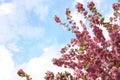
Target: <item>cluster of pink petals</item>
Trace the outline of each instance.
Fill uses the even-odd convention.
[[[47,75],[43,78],[45,78],[45,80],[77,80],[68,72],[58,72],[58,74],[54,75],[53,72],[49,71],[45,74]]]
[[[26,74],[25,73],[21,68],[20,70],[18,70],[17,74],[22,77],[25,77]]]
[[[88,21],[89,19],[90,25],[87,27],[80,19],[80,24],[83,29],[83,31],[80,31],[78,26],[76,24],[72,18],[70,18],[71,14],[70,10],[67,7],[66,12],[67,19],[72,26],[70,27],[67,26],[69,32],[71,30],[76,37],[71,39],[71,40],[70,44],[68,44],[63,48],[61,50],[62,55],[59,59],[55,58],[53,60],[53,64],[58,66],[60,67],[65,66],[63,67],[73,69],[74,73],[74,75],[72,75],[76,78],[73,80],[81,80],[79,79],[88,80],[97,80],[95,79],[100,78],[103,80],[120,80],[120,25],[117,24],[117,21],[119,16],[114,15],[114,17],[110,17],[110,21],[109,22],[105,22],[104,19],[99,12],[96,11],[95,4],[92,2],[88,2],[88,4],[87,6],[89,9],[93,14],[88,14],[88,13],[83,6],[84,5],[78,2],[76,6],[77,11],[84,16]],[[98,26],[103,26],[108,32],[110,39],[111,40],[106,40],[106,37],[105,39],[102,29]],[[120,3],[114,3],[113,6],[114,11],[119,10],[120,10]],[[94,33],[94,37],[92,37],[89,33],[87,29],[88,27],[92,29],[93,33]],[[61,21],[60,20],[59,18],[55,16],[56,17],[55,20],[57,23]],[[45,79],[48,80],[53,80],[51,79]],[[66,28],[66,24],[62,26],[65,26]],[[118,14],[118,13],[119,12],[115,13]],[[69,20],[68,18],[69,16]],[[114,20],[114,24],[113,22]],[[76,47],[77,45],[77,49]],[[62,22],[61,23],[62,25]]]
[[[56,22],[56,23],[60,23],[61,21],[59,17],[57,16],[54,17],[54,18]]]
[[[90,9],[95,6],[94,2],[88,2],[87,8],[88,7]]]
[[[47,71],[45,78],[44,76],[45,80],[54,80],[54,73],[50,71]]]
[[[120,10],[120,3],[114,3],[113,5],[113,9],[116,10]]]
[[[26,77],[26,80],[32,80],[32,78],[26,73],[21,69],[19,69],[17,73],[20,77]]]

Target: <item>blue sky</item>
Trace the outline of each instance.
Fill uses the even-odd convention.
[[[62,71],[64,69],[62,68],[60,69],[52,65],[51,60],[54,57],[59,57],[60,55],[59,51],[61,47],[70,42],[70,38],[74,37],[74,35],[69,32],[61,26],[55,23],[54,20],[54,15],[57,15],[61,17],[63,21],[65,21],[65,17],[64,12],[65,14],[65,8],[69,8],[73,11],[72,15],[76,15],[75,9],[74,6],[76,1],[79,1],[85,4],[88,0],[68,0],[70,1],[62,0],[0,0],[0,72],[0,80],[20,80],[16,74],[17,69],[22,68],[27,72],[33,77],[33,80],[43,80],[43,76],[45,71],[48,70],[58,71],[58,69]],[[115,2],[117,2],[117,0],[109,0],[109,4],[107,0],[91,0],[93,1],[97,4],[96,7],[97,7],[99,11],[103,13],[105,17],[111,15],[111,11],[112,9],[111,4]],[[78,20],[78,16],[73,19]]]

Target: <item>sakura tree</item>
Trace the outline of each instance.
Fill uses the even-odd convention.
[[[68,31],[71,31],[76,37],[71,39],[70,43],[68,44],[63,48],[60,51],[62,55],[59,59],[54,58],[53,60],[53,64],[58,66],[60,67],[64,66],[65,68],[69,68],[73,70],[74,71],[74,75],[69,75],[67,76],[63,73],[55,75],[51,72],[49,70],[46,74],[45,79],[48,80],[81,80],[79,79],[86,80],[94,80],[98,79],[107,80],[120,80],[120,25],[118,24],[120,20],[119,18],[120,16],[120,11],[119,13],[120,7],[120,3],[114,3],[112,7],[113,7],[113,17],[109,17],[109,21],[105,21],[105,19],[102,15],[102,14],[98,12],[93,2],[88,2],[87,6],[88,8],[91,12],[89,12],[82,6],[84,5],[78,2],[75,7],[76,7],[78,13],[82,14],[87,21],[89,21],[89,26],[85,24],[82,20],[79,20],[79,24],[82,26],[77,26],[76,22],[72,19],[71,12],[69,8],[67,8],[65,14],[68,21],[68,23],[63,23],[58,16],[55,15],[55,20],[58,24],[62,25],[68,29]],[[109,40],[106,39],[103,33],[101,26],[105,28],[107,31],[110,38]],[[94,34],[94,36],[91,36],[87,29],[90,28],[91,28]],[[84,28],[83,29],[83,31],[80,31],[80,27]]]
[[[86,80],[94,80],[98,79],[105,80],[120,80],[120,11],[120,3],[115,3],[112,5],[113,11],[113,16],[110,16],[108,21],[105,20],[105,19],[100,12],[98,12],[93,2],[88,2],[87,6],[89,10],[88,12],[81,3],[77,2],[76,6],[75,7],[78,13],[83,16],[88,22],[89,20],[89,25],[84,25],[87,23],[80,20],[79,19],[79,23],[81,26],[78,26],[76,22],[73,20],[70,9],[68,7],[66,10],[65,14],[68,21],[68,23],[64,23],[56,14],[54,18],[56,22],[57,23],[61,25],[62,25],[75,35],[75,38],[72,38],[68,44],[64,47],[61,50],[61,57],[59,58],[53,58],[53,64],[58,66],[60,67],[64,66],[66,68],[72,69],[74,72],[74,74],[72,74],[68,72],[58,72],[58,74],[54,74],[54,73],[50,71],[46,72],[45,79],[46,80],[81,80],[79,79]],[[110,39],[106,39],[104,33],[103,35],[103,30],[101,27],[105,28],[108,33]],[[93,37],[90,32],[89,33],[88,28],[91,28],[92,31],[94,35]],[[82,27],[83,30],[81,32],[80,27]],[[19,73],[18,73],[20,76],[22,75]],[[25,77],[25,75],[24,75],[21,77]],[[25,74],[23,71],[21,72]],[[32,79],[28,79],[26,80],[30,80]]]

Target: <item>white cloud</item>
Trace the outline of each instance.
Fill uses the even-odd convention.
[[[68,69],[60,68],[62,67],[57,67],[57,66],[52,64],[52,61],[51,61],[53,57],[55,58],[60,57],[59,50],[61,47],[60,45],[56,45],[48,47],[43,49],[43,54],[41,56],[33,58],[30,60],[29,61],[29,62],[21,64],[22,65],[15,65],[15,63],[12,58],[12,53],[10,53],[10,52],[5,46],[1,45],[0,46],[0,80],[23,80],[26,78],[22,78],[17,75],[17,70],[21,68],[30,75],[32,75],[30,76],[34,79],[32,80],[44,80],[45,72],[48,70],[52,71],[56,73],[59,71],[59,72],[66,71],[72,72],[72,70]]]
[[[36,38],[40,38],[44,33],[44,29],[39,26],[33,26],[29,25],[29,21],[26,14],[27,14],[27,11],[31,11],[33,10],[36,14],[37,15],[42,19],[44,19],[47,14],[48,10],[48,6],[46,5],[44,5],[44,1],[40,0],[35,0],[35,3],[34,0],[29,1],[27,0],[23,0],[17,1],[19,0],[14,0],[13,2],[7,3],[2,3],[0,6],[0,25],[1,23],[0,30],[0,44],[3,43],[3,44],[7,42],[17,42],[22,37],[27,39]],[[41,5],[38,4],[40,3]],[[35,4],[32,4],[33,3]],[[27,7],[29,8],[26,8]]]
[[[0,15],[3,14],[10,14],[14,11],[12,11],[13,9],[13,5],[10,3],[3,3],[5,4],[1,4],[0,7]]]
[[[10,35],[8,34],[8,31],[10,33],[9,29],[10,30],[10,28],[8,24],[7,16],[13,14],[13,8],[15,7],[11,3],[4,3],[0,5],[0,43],[3,43],[7,41],[13,37],[13,35]],[[8,35],[9,35],[9,36]]]
[[[43,55],[39,56],[40,57],[33,58],[27,63],[24,64],[20,67],[24,67],[22,68],[29,74],[30,74],[33,79],[34,80],[44,80],[45,72],[48,70],[52,71],[56,73],[59,71],[61,72],[66,70],[67,71],[72,72],[72,70],[68,69],[63,69],[65,68],[58,67],[55,65],[53,65],[51,60],[54,58],[52,57],[57,58],[55,57],[60,57],[60,54],[58,54],[59,50],[57,49],[60,49],[60,44],[59,46],[57,45],[58,46],[54,45],[56,46],[51,46],[47,48],[44,48],[44,50]]]
[[[27,39],[33,39],[38,37],[42,37],[42,36],[44,33],[44,29],[40,27],[36,27],[28,26],[21,26],[18,30],[18,27],[16,27],[13,29],[16,33],[17,35]]]
[[[23,49],[20,49],[20,46],[18,49],[18,45],[17,47],[15,43],[10,43],[8,44],[7,45],[7,49],[13,52],[19,52]]]
[[[0,45],[0,80],[15,80],[15,76],[14,75],[16,74],[13,60],[12,59],[12,54],[6,49],[7,48],[2,45]]]
[[[13,0],[13,3],[17,5],[15,6],[20,6],[20,7],[25,9],[27,11],[33,11],[34,12],[39,16],[40,20],[44,20],[48,14],[49,7],[50,1],[51,0],[18,0],[20,1],[16,0]],[[48,5],[48,3],[49,3],[49,4]]]
[[[33,10],[38,16],[39,14],[39,18],[42,20],[45,20],[46,15],[47,16],[49,8],[47,6],[43,5],[42,4],[39,8],[39,6]]]

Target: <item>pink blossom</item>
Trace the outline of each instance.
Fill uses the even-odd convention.
[[[93,4],[95,3],[91,1],[90,3],[89,1],[87,7],[90,8],[94,7],[95,4]]]
[[[67,9],[66,7],[66,14],[65,12],[66,16],[69,16],[71,12],[68,7]]]
[[[76,8],[78,12],[85,11],[84,7],[83,9],[83,4],[82,4],[78,2],[77,3]]]
[[[22,77],[25,77],[25,72],[21,69],[19,70],[18,70],[17,74]]]
[[[59,17],[55,15],[55,17],[54,18],[57,23],[60,23],[61,21]]]
[[[113,7],[114,10],[120,10],[120,3],[114,3],[112,7]]]

